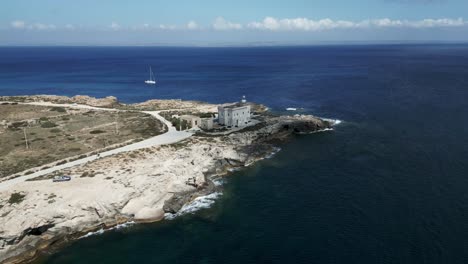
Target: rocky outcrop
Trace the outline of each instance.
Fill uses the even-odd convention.
[[[82,104],[88,105],[96,107],[115,107],[118,105],[118,101],[116,97],[112,96],[110,96],[103,98],[96,98],[88,96],[81,95],[77,95],[73,97],[72,96],[71,100],[73,103]]]
[[[72,97],[51,95],[33,95],[31,96],[0,96],[0,101],[19,102],[27,103],[28,102],[39,102],[43,101],[61,104],[72,104],[74,103],[79,104],[83,104],[96,107],[108,107],[106,108],[115,107],[120,104],[115,96],[110,96],[103,98],[97,98],[84,95],[77,95]]]
[[[214,176],[226,174],[230,169],[243,167],[263,158],[271,153],[275,152],[276,149],[272,142],[283,141],[287,139],[293,134],[300,134],[311,133],[331,128],[332,124],[330,122],[311,116],[283,116],[279,117],[268,118],[254,130],[242,131],[224,137],[223,141],[229,141],[235,148],[237,154],[236,158],[225,158],[216,160],[213,165],[205,174],[208,183],[195,191],[188,191],[177,193],[164,203],[163,210],[167,213],[175,214],[186,204],[198,197],[214,192],[215,187],[209,179]]]

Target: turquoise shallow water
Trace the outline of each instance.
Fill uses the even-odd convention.
[[[140,101],[155,97],[168,98],[178,97],[216,102],[233,101],[243,94],[280,112],[286,107],[304,108],[300,112],[345,120],[332,132],[296,136],[275,156],[232,174],[227,178],[222,195],[212,207],[168,221],[127,227],[80,240],[53,254],[46,254],[38,263],[461,263],[468,262],[468,118],[468,45],[397,45],[393,46],[354,46],[202,49],[142,48],[46,48],[0,49],[4,59],[0,63],[0,94],[31,94],[35,93],[115,95],[127,102]],[[150,89],[139,82],[146,77],[144,63],[151,63],[161,82],[157,89]]]

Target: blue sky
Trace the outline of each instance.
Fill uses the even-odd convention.
[[[289,0],[285,1],[249,0],[224,1],[220,0],[143,0],[135,1],[113,0],[2,0],[0,7],[0,45],[165,45],[212,45],[260,43],[271,43],[302,44],[324,42],[345,42],[356,41],[360,42],[449,41],[468,41],[468,0]]]

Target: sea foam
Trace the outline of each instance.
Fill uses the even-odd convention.
[[[114,230],[118,230],[129,227],[130,226],[136,223],[133,221],[129,221],[131,222],[128,222],[121,224],[115,226],[107,229],[102,228],[96,231],[90,232],[80,237],[79,238],[79,239],[88,237],[96,235],[100,235],[107,231]]]
[[[213,204],[214,204],[217,199],[223,194],[219,192],[215,192],[208,195],[202,196],[196,198],[191,202],[183,206],[176,214],[166,213],[165,215],[165,219],[171,220],[179,216],[187,214],[193,213],[202,209],[209,208]]]
[[[336,119],[322,118],[322,119],[331,123],[332,123],[333,127],[334,126],[338,125],[342,123],[342,120]]]

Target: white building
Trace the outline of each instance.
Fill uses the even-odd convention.
[[[194,128],[199,126],[201,122],[201,118],[197,116],[191,115],[183,115],[179,118],[184,121],[185,121],[189,124],[191,128]]]
[[[245,103],[246,101],[244,96],[242,102],[231,105],[225,106],[218,106],[218,124],[223,125],[230,127],[237,127],[246,126],[250,121],[251,114],[250,110],[250,106]]]

